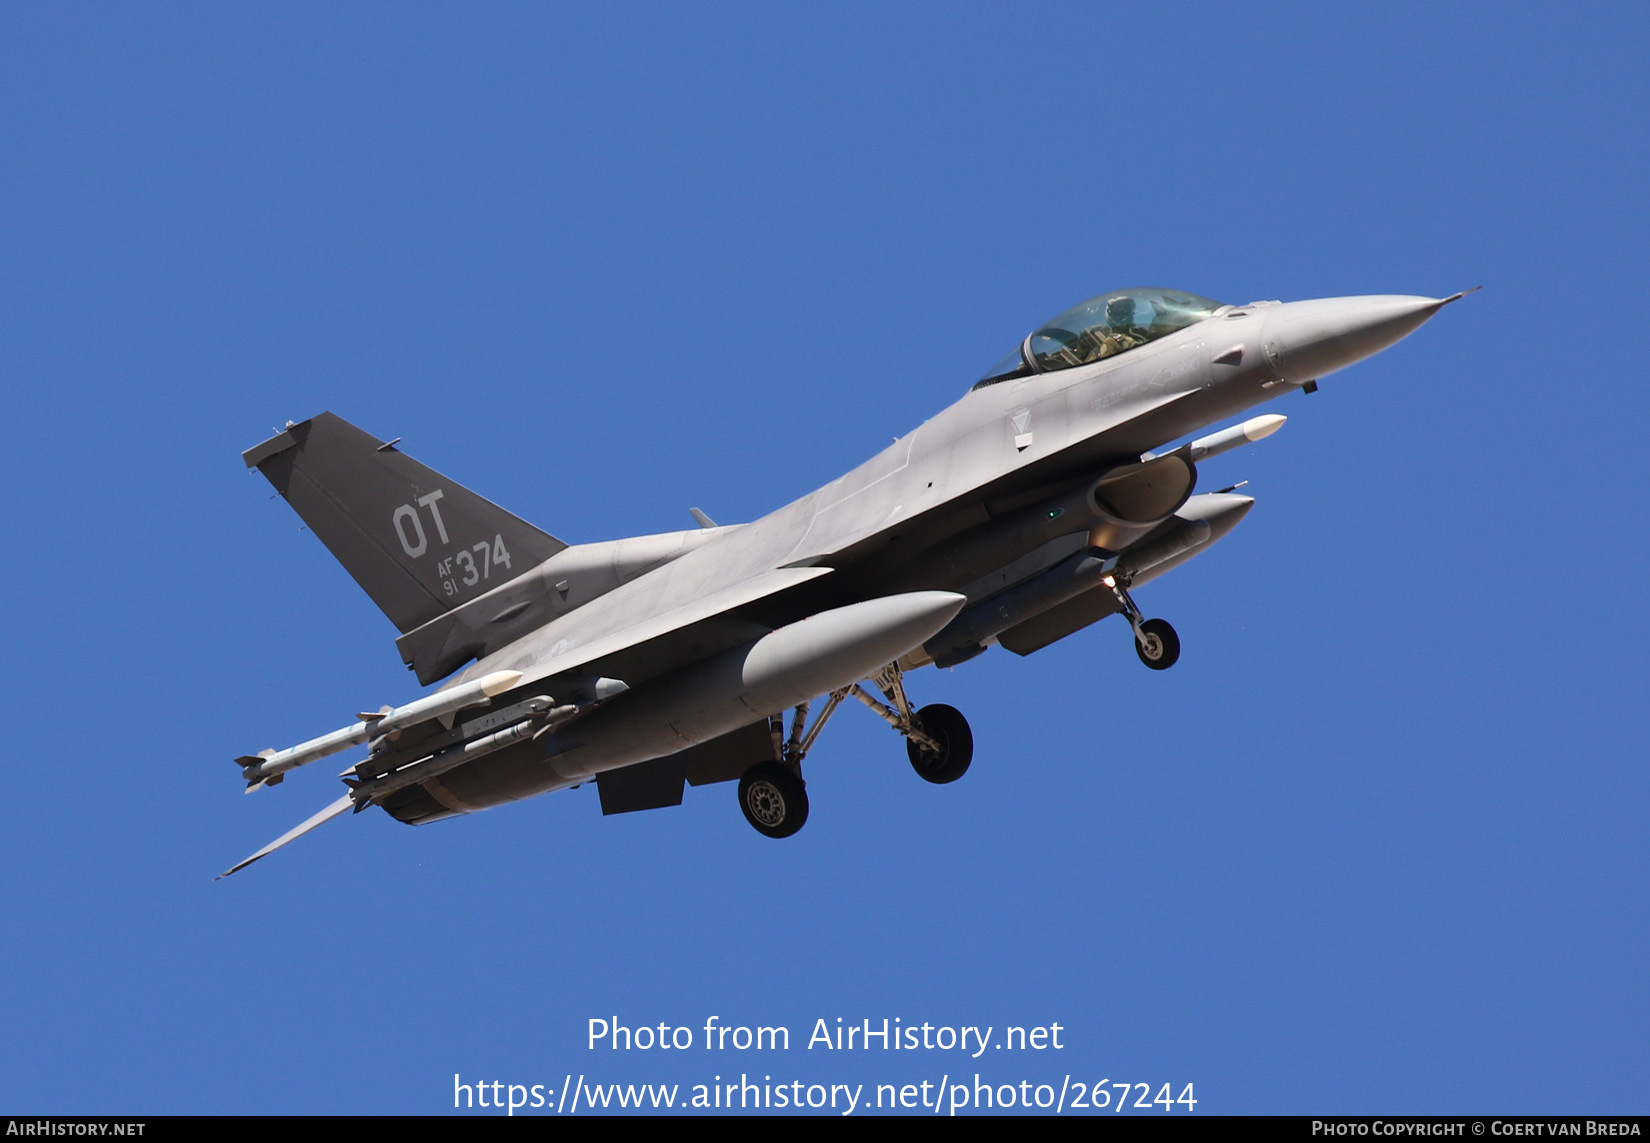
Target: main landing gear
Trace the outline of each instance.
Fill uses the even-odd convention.
[[[805,784],[798,773],[780,762],[766,761],[751,767],[739,782],[739,802],[748,822],[766,837],[781,838],[791,836],[802,828],[807,819],[809,807]]]
[[[1102,577],[1101,582],[1111,590],[1133,630],[1137,655],[1146,666],[1155,670],[1165,670],[1174,665],[1180,654],[1180,642],[1174,629],[1165,619],[1144,619],[1128,590],[1130,579],[1125,575],[1113,573]]]
[[[804,702],[795,709],[788,739],[784,733],[784,714],[770,716],[768,721],[774,758],[756,764],[746,771],[738,785],[739,804],[747,820],[758,832],[773,838],[789,837],[799,831],[807,820],[809,804],[801,769],[802,762],[821,730],[847,694],[846,689],[831,693],[811,728],[804,733],[810,703]]]
[[[872,679],[892,706],[879,702],[857,684],[849,690],[906,738],[908,757],[918,775],[931,783],[944,784],[957,780],[968,770],[972,758],[973,744],[971,731],[964,716],[947,704],[931,704],[913,712],[904,690],[902,674],[897,664],[891,664]]]
[[[871,679],[886,701],[880,701],[858,683],[831,693],[813,724],[804,734],[810,704],[802,703],[795,710],[787,737],[783,715],[770,716],[769,725],[775,758],[752,765],[739,782],[739,802],[746,819],[757,831],[775,839],[791,836],[806,823],[809,805],[800,765],[827,721],[848,695],[858,699],[906,738],[908,757],[918,776],[937,785],[955,781],[968,770],[974,750],[971,731],[963,714],[947,704],[931,704],[913,712],[903,686],[903,673],[897,664],[889,664]]]

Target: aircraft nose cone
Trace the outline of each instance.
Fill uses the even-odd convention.
[[[1282,304],[1268,316],[1264,332],[1266,354],[1284,379],[1297,385],[1349,366],[1392,345],[1423,324],[1449,300],[1407,295],[1374,295],[1311,300]]]

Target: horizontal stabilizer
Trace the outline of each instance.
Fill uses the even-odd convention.
[[[353,805],[352,795],[346,794],[341,798],[220,875],[215,880],[231,875],[330,820],[350,810]]]

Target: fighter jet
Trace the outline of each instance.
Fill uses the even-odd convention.
[[[1199,463],[1277,431],[1285,417],[1259,415],[1194,439],[1182,440],[1288,392],[1316,390],[1319,379],[1396,343],[1457,298],[1385,295],[1231,305],[1176,290],[1140,287],[1098,295],[1028,334],[956,402],[841,478],[751,523],[721,526],[693,508],[696,529],[571,546],[328,412],[294,424],[244,453],[399,629],[398,652],[423,686],[449,680],[424,698],[360,713],[351,725],[293,747],[236,758],[249,792],[281,783],[290,770],[360,745],[367,753],[343,770],[344,796],[225,873],[233,873],[337,815],[374,807],[415,826],[594,781],[605,815],[681,804],[685,787],[737,781],[739,807],[753,828],[774,839],[796,834],[810,813],[802,766],[832,715],[849,699],[865,705],[902,737],[915,774],[932,784],[956,781],[970,768],[974,744],[965,716],[946,704],[913,705],[905,675],[924,666],[954,667],[997,645],[1023,657],[1115,613],[1125,617],[1140,662],[1156,671],[1172,667],[1181,651],[1174,627],[1142,613],[1133,591],[1211,547],[1241,521],[1254,502],[1234,488],[1195,494]]]

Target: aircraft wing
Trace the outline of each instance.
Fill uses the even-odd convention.
[[[798,549],[791,565],[818,564],[836,568],[844,579],[886,584],[889,570],[978,524],[1052,495],[1066,482],[1075,483],[1113,466],[1137,461],[1142,453],[1175,435],[1173,428],[1180,404],[1196,394],[1172,392],[1152,396],[1117,408],[1118,424],[1072,445],[1056,449],[971,490],[968,494],[911,515],[891,516],[861,530],[848,530]]]
[[[731,645],[749,626],[732,617],[742,608],[833,573],[830,567],[772,568],[624,627],[582,642],[574,629],[552,628],[543,633],[544,644],[536,661],[519,667],[525,674],[518,686],[525,687],[545,678],[590,668],[594,664],[633,652],[668,667],[704,655],[706,642]],[[588,614],[593,616],[623,602],[619,589],[611,599],[594,601]],[[694,630],[723,619],[730,620],[722,634]],[[604,666],[603,670],[629,682],[625,668]],[[464,676],[483,674],[495,667],[476,664]],[[766,627],[750,626],[748,633],[752,639],[766,633]],[[686,656],[675,653],[676,643],[695,650]]]
[[[889,573],[967,527],[1043,497],[1062,480],[1078,479],[1100,467],[1133,459],[1166,433],[1151,421],[1168,415],[1186,393],[1154,396],[1127,409],[1127,419],[1115,429],[1020,468],[960,500],[938,505],[913,517],[879,521],[789,553],[786,566],[770,568],[654,613],[648,589],[655,576],[668,576],[693,561],[692,555],[626,584],[531,636],[529,645],[509,658],[490,657],[466,670],[466,680],[496,669],[523,670],[522,686],[574,671],[615,677],[632,684],[766,633],[774,625],[745,618],[771,599],[781,606],[761,608],[769,614],[800,618],[812,610],[896,590],[914,590],[926,584],[895,582]],[[806,594],[812,605],[791,607],[776,598],[833,573],[838,578]],[[625,610],[642,617],[634,623],[614,622]],[[898,441],[887,463],[899,463]],[[823,517],[835,504],[819,509],[815,519]]]

